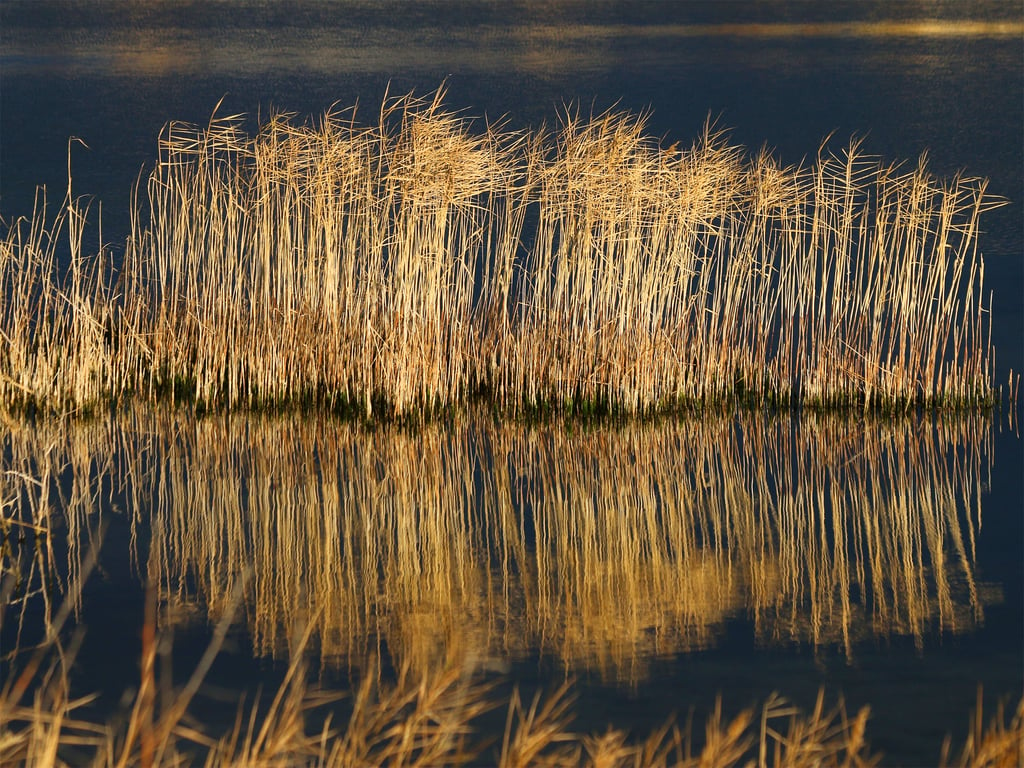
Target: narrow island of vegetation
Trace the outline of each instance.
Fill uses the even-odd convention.
[[[433,98],[385,97],[379,115],[364,125],[353,110],[302,124],[279,113],[247,136],[242,116],[214,117],[205,128],[171,122],[160,136],[159,160],[137,191],[125,252],[84,250],[88,203],[70,191],[51,216],[41,189],[33,216],[9,224],[0,239],[0,405],[9,412],[76,412],[127,399],[171,398],[205,409],[254,409],[309,405],[374,417],[416,419],[481,399],[502,412],[647,413],[739,401],[750,404],[896,411],[917,407],[990,407],[997,397],[983,261],[978,249],[979,217],[1001,201],[986,195],[986,181],[961,176],[939,181],[924,166],[887,165],[852,143],[836,153],[823,147],[812,163],[784,168],[766,151],[751,155],[709,127],[690,147],[665,147],[645,132],[645,118],[616,112],[587,117],[568,109],[555,128],[516,132],[499,123],[483,125],[444,108],[441,90]]]
[[[804,711],[776,694],[733,715],[720,706],[696,722],[669,716],[649,733],[576,729],[572,685],[526,697],[469,664],[415,664],[431,637],[413,624],[417,615],[471,616],[493,552],[477,547],[479,533],[509,564],[481,627],[498,626],[512,610],[497,597],[533,599],[534,634],[546,639],[561,625],[604,632],[612,667],[630,664],[635,615],[608,616],[607,604],[643,605],[660,641],[702,637],[740,597],[721,588],[716,570],[750,585],[750,610],[804,642],[853,642],[851,583],[868,577],[885,599],[872,613],[872,632],[894,627],[917,639],[930,621],[950,630],[978,621],[987,596],[973,578],[974,509],[980,494],[982,427],[939,423],[934,432],[896,429],[879,437],[846,433],[844,410],[882,413],[949,408],[974,416],[998,402],[990,307],[978,241],[980,216],[1001,203],[975,178],[935,179],[924,166],[887,165],[854,142],[795,167],[733,145],[710,125],[690,147],[663,147],[638,115],[566,111],[555,127],[526,131],[475,121],[446,109],[441,90],[429,98],[387,97],[368,123],[354,109],[307,123],[276,113],[250,136],[242,115],[215,117],[204,127],[171,122],[160,136],[158,160],[136,190],[125,249],[88,251],[89,201],[68,191],[55,208],[40,189],[32,216],[0,225],[0,416],[8,422],[0,535],[0,605],[44,599],[43,641],[0,657],[0,764],[210,765],[868,766],[884,759],[869,743],[869,710],[827,704],[824,693]],[[105,719],[71,689],[81,635],[65,636],[97,554],[71,542],[64,606],[24,585],[55,573],[51,518],[85,532],[114,486],[154,505],[138,687],[122,698],[123,717]],[[830,410],[808,434],[698,417],[663,432],[567,441],[558,429],[525,434],[501,419],[490,433],[469,418],[481,404],[502,414],[651,414],[738,404],[756,419],[775,407]],[[237,614],[251,616],[253,642],[277,649],[279,629],[295,629],[288,670],[275,695],[241,705],[227,730],[204,729],[195,720],[196,695]],[[981,692],[966,737],[935,745],[935,761],[948,766],[1016,765],[1024,754],[1024,701],[983,713]],[[176,579],[190,578],[218,605],[212,644],[180,687],[165,672],[172,625],[160,617]],[[382,446],[357,423],[255,423],[234,434],[199,412],[302,408],[377,420],[419,421],[460,409],[456,417]],[[390,684],[364,643],[383,603],[393,619],[394,648],[415,635]],[[308,647],[361,668],[350,691],[321,690],[309,682]],[[168,420],[116,429],[81,419],[18,419],[38,414],[84,414],[124,402],[117,418]],[[571,510],[599,499],[610,477],[616,493],[607,514],[578,525]],[[827,497],[847,545],[830,545],[813,504]],[[486,436],[472,456],[497,455],[500,472],[458,463],[466,440]],[[240,468],[261,479],[244,509],[230,508]],[[699,469],[689,489],[677,471],[681,445]],[[347,533],[331,539],[330,512],[349,508]],[[479,494],[483,525],[474,528],[460,503]],[[820,467],[843,467],[864,458],[848,485]],[[524,508],[534,510],[532,552],[517,521]],[[802,599],[812,604],[809,621],[782,623]],[[490,637],[434,621],[467,643]],[[566,641],[558,649],[567,660],[591,658]],[[378,499],[389,499],[391,524],[374,515]],[[510,471],[533,463],[536,487]],[[302,491],[274,481],[275,471],[297,480]],[[434,599],[418,613],[410,593]],[[70,430],[97,426],[90,443]],[[365,561],[373,580],[352,578]],[[926,483],[940,490],[917,503]]]

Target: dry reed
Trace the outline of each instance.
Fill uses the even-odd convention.
[[[646,133],[644,118],[615,112],[588,117],[567,109],[556,128],[517,133],[500,124],[479,124],[443,107],[443,89],[430,98],[385,96],[376,119],[363,125],[352,110],[302,124],[276,113],[250,137],[240,116],[214,116],[205,128],[173,122],[161,133],[159,159],[138,192],[123,261],[112,273],[107,252],[83,256],[86,207],[68,193],[53,221],[41,201],[30,220],[13,223],[0,241],[0,406],[71,411],[126,397],[173,396],[202,406],[233,409],[309,402],[362,413],[416,418],[483,396],[504,411],[560,409],[644,412],[726,400],[888,409],[988,405],[995,397],[990,311],[978,241],[980,215],[1000,202],[987,195],[985,181],[960,176],[938,181],[925,168],[887,164],[865,153],[856,141],[838,152],[824,146],[808,166],[783,167],[766,152],[751,156],[709,128],[691,147],[665,149]],[[66,270],[57,268],[61,251],[71,254]]]
[[[724,718],[719,700],[698,737],[692,732],[692,717],[683,728],[672,717],[646,737],[634,738],[610,726],[604,733],[585,734],[573,730],[572,693],[568,683],[545,697],[538,694],[527,708],[515,690],[508,705],[505,734],[498,748],[479,729],[479,715],[502,704],[490,684],[450,669],[419,678],[403,667],[394,685],[378,683],[375,675],[366,676],[353,693],[351,713],[343,725],[322,716],[342,694],[308,687],[301,653],[296,653],[269,709],[239,707],[234,726],[221,735],[190,724],[186,709],[207,666],[205,657],[187,685],[161,706],[151,690],[162,683],[155,676],[154,650],[159,643],[149,620],[144,631],[141,686],[131,699],[128,722],[119,726],[72,715],[90,699],[69,699],[71,657],[55,637],[41,648],[53,656],[52,666],[40,679],[30,706],[20,702],[22,694],[6,684],[0,692],[0,760],[4,765],[61,766],[178,766],[203,762],[209,766],[278,766],[310,764],[343,768],[377,765],[422,766],[480,764],[481,759],[504,768],[544,766],[719,768],[729,766],[792,768],[864,768],[882,763],[883,755],[872,751],[867,740],[868,707],[849,719],[842,701],[828,711],[821,692],[813,709],[807,714],[775,694],[758,710],[746,709],[731,719]],[[1007,724],[1001,704],[986,730],[979,700],[968,739],[953,763],[948,762],[950,739],[942,746],[941,764],[967,768],[1019,765],[1024,728],[1024,703]],[[215,655],[219,642],[216,638],[205,656]]]

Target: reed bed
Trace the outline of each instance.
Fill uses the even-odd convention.
[[[892,409],[989,405],[995,397],[990,311],[978,241],[980,215],[996,204],[982,179],[932,177],[923,159],[916,167],[884,163],[854,141],[841,150],[827,143],[807,165],[783,167],[767,152],[751,155],[709,127],[691,146],[664,148],[646,132],[643,116],[565,112],[554,128],[521,131],[475,121],[445,108],[442,89],[429,98],[387,96],[369,123],[359,122],[355,108],[303,123],[276,113],[249,136],[242,116],[217,116],[204,127],[171,122],[160,137],[158,162],[138,190],[129,239],[117,270],[111,272],[108,252],[83,256],[84,206],[69,193],[53,221],[40,203],[31,219],[10,225],[0,243],[0,330],[8,342],[0,359],[0,395],[4,409],[74,410],[127,397],[176,397],[205,407],[230,409],[313,403],[372,416],[421,417],[482,397],[504,412],[546,410],[646,412],[726,401]],[[57,268],[56,247],[66,239],[71,255],[67,270]]]

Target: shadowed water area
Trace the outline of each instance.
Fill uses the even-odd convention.
[[[498,741],[477,762],[496,761],[514,685],[525,699],[573,680],[575,729],[588,735],[619,727],[640,742],[671,715],[692,713],[698,733],[720,697],[728,717],[779,694],[810,712],[820,689],[830,707],[842,696],[851,715],[870,705],[867,738],[888,764],[935,764],[947,733],[962,743],[980,685],[987,714],[1001,698],[1016,707],[1024,678],[1024,548],[1021,440],[1004,392],[996,408],[880,414],[702,406],[657,418],[516,418],[467,404],[416,426],[335,417],[315,408],[295,413],[207,413],[138,401],[85,419],[6,415],[0,429],[4,682],[46,632],[62,603],[73,609],[62,634],[69,644],[85,628],[69,677],[74,696],[100,692],[82,711],[99,722],[124,723],[140,678],[148,583],[167,696],[183,689],[213,638],[226,631],[224,645],[192,701],[192,714],[217,734],[232,727],[239,697],[278,687],[294,654],[310,659],[309,679],[333,690],[455,670],[455,679],[493,681],[496,710],[478,720],[477,731]],[[429,95],[445,82],[444,108],[504,122],[510,132],[555,125],[573,102],[585,116],[615,109],[645,117],[652,152],[697,143],[710,117],[747,162],[765,144],[781,167],[812,167],[830,133],[837,158],[855,135],[869,162],[915,170],[922,152],[936,180],[987,178],[986,195],[1009,204],[985,210],[972,245],[984,261],[984,281],[970,275],[982,337],[989,333],[995,358],[974,372],[996,387],[1022,368],[1023,19],[1005,4],[833,3],[826,9],[803,3],[425,3],[32,3],[15,0],[0,7],[0,216],[31,216],[36,185],[45,184],[53,208],[65,191],[70,136],[74,193],[93,196],[86,252],[104,242],[116,264],[132,250],[131,188],[168,149],[156,143],[168,121],[184,121],[205,131],[216,105],[242,135],[256,136],[274,110],[293,112],[297,123],[352,106],[372,125],[385,92]],[[527,335],[515,334],[516,355],[542,347]],[[747,316],[751,339],[770,328]],[[325,707],[343,721],[351,701]],[[565,343],[567,354],[586,343],[581,333]]]

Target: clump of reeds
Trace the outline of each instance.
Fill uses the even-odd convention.
[[[249,136],[240,116],[214,117],[205,128],[172,122],[161,135],[159,158],[138,196],[123,262],[112,280],[105,255],[82,256],[83,207],[70,194],[49,226],[41,204],[30,221],[10,226],[0,245],[0,330],[8,342],[0,359],[2,406],[72,410],[113,398],[171,396],[211,408],[313,403],[365,413],[416,417],[484,396],[500,409],[651,411],[726,400],[872,408],[989,404],[993,400],[994,361],[978,236],[980,214],[995,204],[981,179],[937,180],[922,162],[913,169],[881,162],[853,143],[838,152],[823,147],[808,166],[783,167],[766,152],[751,156],[710,129],[689,147],[665,149],[647,133],[643,118],[613,112],[587,118],[568,110],[556,128],[516,133],[500,124],[481,125],[444,108],[441,90],[433,98],[385,97],[380,112],[364,125],[353,110],[304,124],[278,113]],[[69,267],[58,271],[55,247],[61,233],[68,232]]]
[[[100,766],[152,766],[192,764],[199,759],[212,766],[276,766],[314,763],[327,766],[401,765],[406,766],[462,765],[476,758],[484,743],[471,742],[473,720],[495,705],[486,699],[493,687],[478,680],[463,680],[456,669],[417,677],[404,667],[393,685],[382,684],[376,676],[367,676],[355,692],[347,724],[337,729],[325,708],[344,697],[345,693],[312,688],[307,680],[304,651],[309,629],[300,636],[284,679],[268,706],[240,703],[234,724],[222,733],[203,728],[190,717],[190,707],[222,643],[231,620],[232,609],[219,622],[214,639],[184,686],[173,688],[170,680],[160,674],[160,639],[155,620],[152,589],[143,630],[140,685],[127,703],[127,716],[106,722],[76,714],[96,697],[70,698],[70,671],[80,635],[68,650],[60,639],[60,619],[49,630],[48,636],[20,670],[15,666],[0,692],[0,765],[62,766],[88,764]]]
[[[110,398],[116,377],[112,367],[116,354],[109,331],[113,312],[107,255],[103,250],[87,259],[82,252],[88,205],[71,199],[69,192],[48,229],[46,191],[38,191],[32,218],[11,223],[0,240],[0,404],[6,412],[30,408],[71,413]],[[60,254],[70,253],[71,264],[61,269]]]
[[[235,723],[223,733],[211,732],[189,719],[189,707],[223,639],[228,618],[221,621],[212,644],[185,685],[168,691],[157,670],[158,638],[150,611],[143,633],[140,686],[127,703],[130,714],[119,726],[76,714],[92,697],[72,700],[70,673],[75,648],[64,648],[57,630],[33,655],[20,674],[12,675],[0,690],[0,761],[5,765],[59,766],[76,765],[155,767],[196,763],[221,766],[268,766],[306,764],[346,767],[373,765],[418,766],[479,764],[481,760],[506,768],[525,766],[667,766],[701,768],[749,766],[862,768],[879,764],[883,755],[872,751],[867,740],[868,707],[849,718],[842,702],[827,710],[822,692],[808,714],[774,694],[760,709],[745,709],[731,719],[723,715],[720,699],[706,718],[703,731],[693,732],[693,716],[681,727],[673,715],[646,737],[635,737],[610,725],[603,733],[584,734],[573,729],[573,693],[567,683],[545,697],[538,693],[527,706],[515,690],[507,704],[505,732],[497,745],[480,728],[479,715],[506,705],[490,682],[449,668],[419,677],[404,667],[392,685],[369,673],[353,692],[347,721],[333,722],[328,708],[344,694],[310,687],[305,676],[301,640],[287,672],[268,709],[240,705]],[[942,763],[961,767],[1018,765],[1024,733],[1024,703],[1006,724],[1002,707],[985,730],[979,697],[972,733],[954,763],[948,763],[949,740],[942,749]]]
[[[1007,723],[1005,705],[1002,701],[997,704],[997,709],[986,727],[983,712],[982,690],[979,686],[976,706],[971,718],[969,733],[959,753],[950,756],[951,740],[948,736],[942,750],[941,765],[945,768],[971,768],[984,766],[988,768],[1013,768],[1024,764],[1024,697],[1020,701]]]

